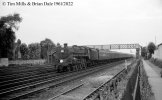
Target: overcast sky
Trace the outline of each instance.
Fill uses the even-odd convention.
[[[107,44],[134,43],[138,43],[143,46],[149,43],[150,41],[155,42],[155,36],[157,44],[162,43],[162,27],[162,0],[19,0],[19,1],[29,2],[27,1],[44,2],[56,2],[61,1],[66,2],[73,2],[73,6],[8,6],[10,5],[3,6],[2,3],[5,2],[14,2],[18,1],[18,0],[0,0],[0,16],[5,16],[9,14],[19,13],[23,20],[21,24],[19,24],[20,28],[16,33],[17,38],[21,39],[21,41],[28,44],[34,42],[39,42],[46,38],[50,38],[55,43],[59,42],[60,44],[67,43],[70,45],[90,45]]]

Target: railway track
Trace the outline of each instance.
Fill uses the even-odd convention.
[[[104,85],[109,82],[110,82],[121,74],[127,70],[125,68],[119,72],[115,75],[109,80],[106,82],[102,84],[97,88],[93,91],[88,94],[86,94],[88,95],[84,97],[83,100],[88,100],[86,99],[96,91],[98,90]],[[94,99],[93,98],[93,100],[94,100]]]
[[[86,75],[97,71],[104,68],[106,66],[101,66],[103,67],[95,67],[90,69],[79,71],[81,72],[75,72],[66,74],[66,73],[58,75],[58,76],[55,74],[54,73],[51,77],[47,76],[40,76],[44,78],[42,78],[38,80],[33,80],[31,83],[30,79],[28,80],[21,81],[27,84],[23,84],[17,85],[13,87],[6,89],[1,89],[0,92],[0,96],[2,99],[3,100],[19,100],[19,99],[27,96],[38,92],[47,88],[53,87],[63,83],[66,82],[71,81],[69,80],[74,80],[79,77],[85,76]],[[118,62],[114,63],[108,65],[111,66],[112,66],[116,64],[122,62],[120,61],[121,62]],[[20,82],[14,82],[17,83],[22,83]],[[7,86],[7,84],[3,85],[6,86]],[[36,79],[35,77],[32,78]],[[11,83],[10,83],[10,84],[14,85]]]
[[[76,86],[72,87],[74,88],[68,89],[68,90],[57,95],[52,97],[53,98],[46,99],[49,100],[53,100],[61,96],[62,95],[63,95],[76,89],[84,85],[83,83],[81,84],[80,84]]]
[[[2,70],[1,68],[0,72],[1,72],[0,76],[0,80],[1,82],[6,80],[10,80],[14,78],[21,78],[26,76],[33,75],[37,74],[42,73],[50,72],[55,70],[55,68],[49,67],[45,67],[43,68],[39,68],[41,69],[36,68],[26,69],[22,69],[20,70],[16,69],[16,68],[9,71],[6,70],[8,69],[3,70],[5,69]],[[15,70],[19,70],[18,71],[15,72]],[[28,67],[27,65],[26,67]]]
[[[7,83],[12,84],[20,82],[26,82],[32,79],[41,77],[46,76],[51,76],[55,73],[56,73],[54,70],[53,72],[43,73],[32,75],[31,76],[29,72],[28,76],[20,77],[17,78],[13,77],[14,78],[10,77],[9,78],[11,79],[8,80],[6,79],[0,82],[0,87],[5,86],[3,85],[7,85],[9,84]]]
[[[75,93],[74,92],[78,90],[76,89],[82,88],[82,85],[84,89],[84,83],[80,83],[82,84],[79,84],[75,86],[70,89],[68,89],[65,91],[59,94],[57,94],[57,95],[52,97],[46,100],[55,100],[59,99],[57,100],[62,100],[62,98],[61,99],[58,97],[60,97],[69,93],[71,92]],[[127,70],[124,68],[122,70],[117,73],[116,72],[116,76],[115,74],[111,79],[108,80],[110,81],[114,79],[119,75],[125,71]],[[98,89],[103,85],[106,83],[107,83],[107,81],[105,82],[99,86],[99,87],[92,91],[88,94],[87,94],[83,97],[82,98],[84,99],[90,95],[92,94],[90,93],[92,93]],[[66,98],[63,99],[64,100],[66,100]],[[78,99],[76,100],[80,100],[82,99]],[[73,100],[75,99],[70,99]]]

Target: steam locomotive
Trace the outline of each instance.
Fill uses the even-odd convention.
[[[116,52],[109,51],[105,50],[100,50],[83,46],[78,46],[74,45],[72,46],[68,46],[65,42],[64,47],[62,47],[60,46],[56,48],[56,52],[55,52],[54,56],[56,60],[55,61],[58,73],[59,72],[75,71],[85,69],[88,67],[93,67],[97,65],[105,64],[111,62],[117,61],[130,58],[132,57],[132,55]]]

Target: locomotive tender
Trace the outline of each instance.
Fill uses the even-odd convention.
[[[130,58],[133,56],[129,54],[127,54],[116,52],[105,50],[100,50],[83,46],[77,46],[75,45],[71,46],[67,46],[67,44],[64,44],[64,47],[59,46],[59,47],[56,48],[56,51],[54,55],[56,63],[57,71],[59,72],[74,71],[78,70],[85,69],[88,67],[92,67],[98,65],[105,64],[110,62],[117,61]]]

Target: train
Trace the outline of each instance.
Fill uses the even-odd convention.
[[[56,67],[57,72],[63,72],[76,71],[99,65],[122,60],[132,58],[133,56],[129,54],[122,53],[106,50],[101,50],[93,48],[91,48],[84,46],[76,46],[78,45],[68,46],[66,42],[63,47],[60,46],[56,47],[56,49],[54,55]]]

